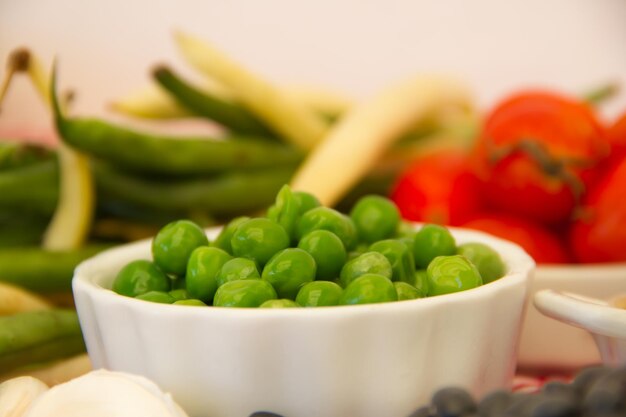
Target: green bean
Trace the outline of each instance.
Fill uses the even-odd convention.
[[[236,133],[269,137],[275,136],[269,129],[252,114],[242,107],[236,104],[226,101],[202,91],[198,90],[179,77],[167,67],[163,66],[159,66],[153,70],[153,76],[158,83],[180,104],[200,116],[205,117],[214,121],[225,127],[229,130]]]
[[[78,318],[76,312],[71,310],[56,309],[21,313],[9,316],[0,317],[0,369],[7,370],[15,369],[25,365],[53,360],[83,352],[85,350]]]
[[[10,169],[26,166],[34,163],[54,159],[54,152],[47,148],[39,145],[20,142],[17,140],[6,139],[2,138],[0,141],[0,171]]]
[[[292,146],[256,140],[250,137],[226,138],[222,140],[203,137],[174,137],[141,133],[96,119],[80,118],[67,118],[61,114],[55,87],[55,77],[53,76],[51,87],[51,94],[57,131],[67,145],[85,153],[104,159],[131,170],[155,174],[186,175],[215,173],[235,169],[250,169],[294,165],[302,159],[303,154]]]
[[[0,281],[12,283],[33,291],[43,293],[59,292],[71,290],[71,281],[74,269],[80,262],[106,248],[106,245],[90,245],[74,251],[47,251],[40,248],[31,247],[0,249]]]
[[[58,197],[58,162],[55,160],[50,160],[0,172],[0,209],[14,209],[23,212],[37,213],[49,215],[53,212],[56,206]]]
[[[0,248],[5,247],[13,247],[35,245],[39,245],[44,232],[49,221],[49,216],[42,216],[30,215],[18,212],[10,212],[8,213],[0,213]]]
[[[213,215],[234,215],[266,207],[273,202],[274,197],[278,191],[291,177],[293,169],[281,168],[269,169],[253,173],[231,173],[204,179],[186,179],[174,181],[161,181],[141,178],[124,173],[104,164],[94,164],[97,185],[103,198],[114,198],[149,208],[158,208],[162,210],[186,210],[190,209],[205,210]]]

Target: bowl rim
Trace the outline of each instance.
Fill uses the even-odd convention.
[[[408,309],[427,309],[443,303],[452,303],[456,300],[467,302],[480,300],[487,297],[495,296],[500,290],[518,285],[525,281],[527,290],[536,265],[534,260],[518,244],[479,231],[454,227],[447,227],[453,234],[458,243],[477,242],[489,244],[500,253],[509,269],[506,275],[497,280],[472,289],[453,293],[417,299],[370,304],[341,306],[328,306],[312,308],[261,309],[257,308],[229,308],[209,306],[182,306],[150,302],[120,295],[94,282],[97,277],[93,273],[97,266],[112,263],[121,255],[133,251],[139,253],[149,249],[152,238],[145,239],[117,246],[106,250],[80,263],[75,269],[72,281],[72,287],[75,298],[83,293],[103,303],[121,305],[146,314],[176,314],[182,316],[209,316],[213,315],[243,317],[270,317],[274,316],[287,317],[322,317],[335,316],[339,313],[348,316],[374,312],[393,314]],[[205,229],[210,239],[218,234],[222,227]],[[417,229],[424,224],[412,222],[413,227]]]

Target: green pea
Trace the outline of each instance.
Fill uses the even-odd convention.
[[[239,225],[246,221],[251,217],[243,216],[232,219],[225,227],[224,227],[216,238],[211,244],[211,246],[219,248],[223,250],[232,255],[233,251],[232,252],[231,240],[232,236]]]
[[[214,301],[214,306],[221,307],[258,307],[266,301],[278,298],[273,286],[266,281],[260,280],[241,280],[228,282],[218,288]]]
[[[152,253],[154,261],[165,273],[174,275],[180,277],[184,276],[189,258],[194,249],[200,246],[208,246],[208,240],[203,228],[188,220],[179,220],[168,224],[159,231],[153,240],[152,245]]]
[[[369,195],[360,198],[351,211],[350,216],[354,222],[360,240],[370,243],[391,237],[396,232],[400,219],[400,214],[396,205],[390,199],[376,195]]]
[[[352,220],[347,216],[333,209],[326,207],[317,207],[308,211],[302,215],[298,222],[296,230],[296,237],[299,240],[312,231],[317,230],[327,230],[338,236],[342,241],[346,250],[351,250],[356,247],[357,241],[357,234],[355,226]]]
[[[161,291],[151,291],[146,293],[139,295],[134,298],[138,299],[157,303],[168,304],[172,304],[177,300],[169,294],[165,292]]]
[[[181,289],[186,289],[186,279],[182,277],[178,277],[173,279],[170,276],[170,286],[172,290]]]
[[[414,282],[415,276],[415,264],[411,250],[402,241],[391,239],[387,239],[376,242],[370,246],[369,250],[381,253],[387,258],[391,265],[392,269],[392,280],[410,283]]]
[[[475,265],[471,263],[468,259],[460,255],[454,255],[450,256],[440,256],[435,258],[429,265],[427,269],[429,284],[429,295],[439,295],[462,291],[482,285],[482,280],[479,272]]]
[[[314,208],[322,206],[321,205],[320,201],[313,195],[307,192],[299,191],[294,191],[293,196],[298,203],[299,211],[300,216],[305,213]]]
[[[265,266],[262,273],[262,278],[270,283],[274,288],[280,298],[285,298],[294,299],[301,286],[314,280],[316,275],[316,264],[314,258],[307,252],[298,248],[289,248],[281,251],[274,255]]]
[[[398,301],[422,298],[424,297],[423,293],[416,288],[412,285],[406,282],[396,281],[394,284],[398,297]]]
[[[390,263],[384,255],[378,252],[367,252],[347,262],[343,267],[340,273],[340,283],[345,288],[355,279],[365,274],[376,274],[381,275],[387,278],[391,281],[392,277],[392,268]]]
[[[241,280],[260,279],[261,277],[256,264],[253,260],[245,258],[233,258],[225,262],[216,277],[218,288],[228,282]]]
[[[316,273],[316,279],[325,280],[329,280],[338,277],[341,270],[347,259],[347,253],[341,239],[331,232],[326,230],[315,230],[302,237],[298,244],[298,248],[302,249],[309,253],[313,258],[317,266]]]
[[[496,280],[502,277],[505,273],[505,266],[499,254],[493,249],[487,245],[473,242],[460,245],[457,249],[458,254],[462,255],[469,259],[478,269],[483,280],[483,283],[488,283]]]
[[[174,298],[177,301],[189,299],[187,290],[185,289],[177,289],[173,290],[170,290],[168,294]]]
[[[178,300],[173,303],[175,305],[197,306],[208,306],[204,302],[198,299],[186,299],[182,300]]]
[[[134,297],[152,291],[168,291],[170,288],[170,279],[163,273],[159,267],[152,262],[147,260],[137,260],[129,263],[122,268],[118,273],[113,283],[112,289],[117,293],[125,296]]]
[[[235,231],[231,239],[231,244],[234,256],[252,259],[262,266],[277,252],[288,247],[290,243],[290,239],[287,233],[283,227],[274,221],[264,218],[253,218],[240,224]]]
[[[296,302],[303,307],[309,307],[332,306],[339,305],[340,300],[343,290],[340,285],[329,281],[314,281],[302,286],[296,297]]]
[[[398,224],[395,234],[397,239],[408,238],[412,241],[414,237],[417,232],[414,225],[410,222],[404,221],[401,220]]]
[[[414,280],[411,284],[425,297],[429,295],[429,282],[428,275],[426,269],[418,269],[415,273]]]
[[[297,303],[292,300],[288,299],[272,299],[274,300],[270,300],[266,301],[259,306],[259,308],[295,308],[300,307]]]
[[[268,212],[268,218],[274,221],[282,226],[290,237],[290,238],[294,238],[296,224],[299,218],[299,204],[288,185],[284,185],[277,194],[275,204]]]
[[[377,274],[366,274],[357,278],[346,287],[340,299],[340,304],[344,305],[367,304],[397,301],[398,297],[394,284],[385,276]]]
[[[187,266],[186,281],[186,287],[190,298],[199,299],[206,303],[211,303],[218,286],[218,275],[226,262],[232,259],[232,256],[222,249],[215,247],[199,247],[194,250],[191,255]]]
[[[426,268],[433,259],[438,256],[447,256],[456,254],[456,243],[453,237],[447,228],[433,224],[426,224],[415,235],[413,245],[413,252],[415,263],[417,268]]]

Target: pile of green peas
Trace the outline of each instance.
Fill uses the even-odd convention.
[[[448,228],[428,223],[417,230],[411,225],[402,221],[399,211],[392,201],[382,196],[370,195],[361,198],[348,215],[321,205],[313,195],[305,192],[295,192],[284,185],[266,216],[257,218],[239,217],[227,224],[213,241],[209,242],[204,230],[189,220],[175,221],[162,228],[152,241],[152,260],[135,260],[123,267],[114,279],[113,290],[119,294],[153,302],[197,306],[283,308],[367,304],[414,299],[456,292],[474,288],[504,276],[505,266],[498,253],[483,243],[469,243],[458,245]]]

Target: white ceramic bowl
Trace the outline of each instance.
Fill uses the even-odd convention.
[[[603,362],[607,365],[612,366],[626,365],[626,294],[619,295],[608,300],[604,300],[587,297],[576,294],[551,290],[541,290],[533,296],[533,303],[537,309],[548,317],[558,320],[569,325],[576,326],[587,331],[594,339]]]
[[[130,260],[150,257],[150,241],[144,241],[112,249],[84,262],[76,269],[73,285],[77,309],[93,366],[145,375],[171,394],[194,417],[246,417],[254,411],[267,410],[289,417],[404,417],[428,400],[433,391],[443,386],[456,385],[464,387],[479,395],[496,388],[509,386],[515,369],[515,357],[528,283],[534,267],[532,259],[517,245],[477,232],[452,229],[458,242],[478,241],[490,245],[500,253],[508,267],[508,274],[500,280],[469,291],[424,299],[371,305],[292,309],[248,309],[176,306],[151,303],[117,295],[109,289],[118,270]]]
[[[527,310],[520,342],[518,362],[521,371],[535,371],[548,372],[552,371],[565,372],[574,371],[582,367],[600,363],[601,359],[593,339],[589,333],[583,330],[552,319],[540,313],[533,304],[533,295],[542,290],[549,289],[579,294],[600,299],[607,299],[619,293],[626,293],[626,264],[551,266],[540,265],[536,269],[535,276],[530,288]]]

